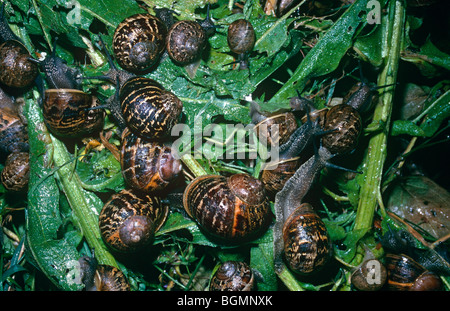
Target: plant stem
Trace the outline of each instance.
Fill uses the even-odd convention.
[[[182,161],[196,177],[202,176],[207,174],[206,170],[199,164],[191,154],[186,154],[181,157],[181,159]]]
[[[385,130],[376,134],[370,139],[366,155],[363,164],[363,173],[364,179],[361,185],[360,198],[353,230],[364,230],[369,231],[372,227],[375,210],[379,202],[381,195],[381,182],[383,170],[387,152],[387,140],[389,132],[390,121],[393,102],[393,86],[388,90],[384,90],[375,109],[372,123],[377,124],[382,123],[386,125]],[[396,83],[396,79],[404,28],[405,8],[402,2],[393,0],[389,4],[389,8],[386,28],[387,32],[383,44],[383,53],[387,57],[382,71],[379,76],[378,85],[386,85]]]
[[[117,262],[107,249],[102,240],[98,224],[98,218],[86,195],[86,193],[83,189],[78,175],[74,173],[71,166],[66,164],[71,162],[71,158],[64,144],[60,141],[52,136],[54,151],[53,159],[55,164],[59,168],[56,173],[61,183],[63,191],[66,196],[75,216],[81,227],[82,233],[90,247],[95,250],[95,255],[99,263],[116,267],[118,267]]]
[[[300,285],[294,276],[287,267],[283,265],[283,270],[277,275],[288,288],[291,291],[304,291],[303,287],[300,286]]]

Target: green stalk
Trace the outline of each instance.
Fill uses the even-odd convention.
[[[391,88],[383,90],[378,103],[375,109],[373,119],[373,124],[384,124],[384,130],[371,137],[363,164],[363,176],[365,176],[361,186],[359,203],[353,230],[358,231],[369,231],[372,227],[375,210],[378,204],[381,204],[381,182],[383,170],[387,152],[387,140],[389,132],[393,102],[394,88],[390,87]],[[378,85],[386,85],[396,83],[397,74],[404,29],[405,9],[403,2],[392,0],[389,4],[389,16],[387,17],[386,36],[383,43],[383,53],[387,57],[383,69],[378,78]]]
[[[62,185],[62,189],[66,196],[75,216],[81,227],[82,233],[90,247],[94,249],[96,257],[99,263],[116,267],[119,267],[114,257],[109,252],[103,242],[101,236],[98,223],[98,217],[94,211],[94,207],[89,202],[86,193],[83,189],[78,175],[73,171],[73,167],[67,164],[71,162],[72,160],[64,144],[60,141],[52,136],[52,141],[54,149],[54,153],[53,158],[55,166],[59,168],[56,172],[58,178]]]
[[[280,279],[287,288],[291,291],[304,291],[304,288],[300,286],[298,282],[295,277],[285,265],[283,265],[283,270],[278,274],[277,274]]]
[[[181,157],[181,161],[182,161],[184,165],[186,165],[193,174],[197,177],[208,174],[207,173],[206,170],[199,164],[191,154],[186,154]]]

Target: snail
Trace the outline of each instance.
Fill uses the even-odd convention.
[[[130,291],[130,286],[126,277],[122,271],[115,267],[98,263],[98,262],[94,255],[94,249],[92,252],[92,256],[83,256],[78,260],[80,267],[80,277],[81,281],[84,286],[85,291]]]
[[[284,244],[284,254],[286,262],[291,270],[301,275],[309,275],[322,269],[330,259],[331,253],[331,240],[328,234],[327,228],[321,219],[314,211],[313,207],[307,203],[303,203],[292,212],[285,222],[282,232]]]
[[[260,142],[268,146],[275,145],[279,146],[286,143],[297,128],[297,123],[295,115],[291,112],[272,113],[274,114],[263,113],[257,103],[253,101],[250,105],[250,115],[252,122],[255,126],[254,128]]]
[[[111,69],[104,76],[90,77],[88,79],[101,79],[110,81],[116,85],[116,93],[108,99],[105,105],[98,107],[110,109],[113,119],[121,132],[127,127],[131,129],[134,133],[142,137],[150,139],[163,139],[170,135],[171,129],[179,120],[181,116],[183,105],[177,96],[171,92],[166,90],[156,81],[150,78],[140,77],[126,71],[118,69],[115,65],[102,40],[100,40],[104,49]]]
[[[253,273],[247,263],[240,261],[226,261],[219,266],[212,277],[210,282],[209,291],[252,291],[255,286],[255,278]]]
[[[387,285],[389,290],[408,291],[430,291],[442,289],[442,282],[437,275],[425,269],[425,268],[410,257],[403,254],[390,254],[386,254],[386,267],[388,272]]]
[[[127,129],[125,129],[122,135],[121,160],[122,173],[125,180],[129,186],[137,190],[147,192],[162,190],[178,177],[182,169],[182,165],[180,160],[175,158],[172,153],[172,149],[160,142],[146,140],[134,134]]]
[[[159,60],[160,56],[164,50],[167,33],[167,27],[161,19],[155,16],[148,14],[135,14],[124,19],[118,26],[115,31],[113,39],[113,52],[117,61],[122,68],[128,71],[136,73],[141,73],[148,70]]]
[[[198,22],[189,20],[182,20],[174,23],[169,30],[166,41],[166,49],[171,59],[177,63],[183,65],[189,64],[199,60],[206,46],[207,40],[207,35],[204,29]]]
[[[364,291],[376,291],[381,289],[385,284],[387,277],[387,270],[383,263],[379,260],[374,258],[368,258],[363,261],[360,265],[358,265],[351,275],[351,284],[359,290]]]
[[[99,109],[92,109],[99,105],[96,97],[81,90],[81,85],[79,77],[81,71],[70,67],[60,58],[56,54],[54,48],[52,54],[48,56],[42,61],[36,61],[41,67],[49,88],[44,91],[42,102],[42,106],[44,121],[51,132],[56,135],[63,137],[79,137],[97,132],[102,128],[104,120],[104,112]]]
[[[266,229],[270,223],[272,218],[269,201],[262,182],[248,174],[241,173],[227,177],[216,175],[206,175],[200,176],[191,181],[184,191],[183,198],[183,206],[188,215],[195,220],[202,229],[209,235],[224,241],[232,243],[238,241],[248,240],[255,237]]]
[[[19,192],[27,191],[28,185],[30,171],[29,162],[29,154],[26,152],[14,152],[9,155],[6,160],[5,166],[1,173],[1,182],[7,191]]]
[[[9,109],[0,109],[0,158],[2,162],[8,157],[8,155],[14,152],[28,152],[29,150],[28,134],[27,127],[22,121],[19,115],[15,113]]]
[[[102,237],[106,244],[112,249],[119,252],[136,252],[141,250],[151,242],[155,233],[164,223],[168,214],[168,207],[162,204],[158,197],[125,189],[117,193],[112,195],[103,207],[99,216],[99,226]]]
[[[119,97],[121,107],[121,111],[126,124],[129,128],[139,136],[151,139],[160,139],[169,136],[172,128],[180,120],[183,105],[179,98],[171,92],[164,89],[159,83],[152,79],[140,77],[133,77],[126,81],[120,88]]]
[[[0,82],[7,86],[17,88],[24,88],[30,86],[35,80],[38,75],[38,66],[31,60],[31,55],[25,46],[21,41],[11,30],[5,16],[5,4],[3,3],[1,7],[0,20]]]
[[[253,27],[251,23],[244,19],[238,19],[231,23],[228,28],[227,38],[227,42],[229,47],[232,52],[238,54],[238,62],[240,65],[240,69],[248,69],[247,59],[247,55],[253,48],[255,44],[256,38],[255,32]]]

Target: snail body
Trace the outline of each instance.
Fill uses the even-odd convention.
[[[113,49],[116,60],[122,68],[128,71],[137,73],[146,71],[154,65],[159,58],[164,49],[165,40],[167,33],[167,28],[163,21],[157,17],[149,14],[135,14],[124,19],[115,30],[113,41]]]
[[[148,195],[124,189],[118,193],[112,195],[101,211],[99,217],[99,226],[102,237],[106,244],[114,250],[120,252],[135,252],[142,249],[152,241],[154,234],[164,223],[168,214],[168,207],[162,205],[158,197]]]
[[[27,190],[28,186],[29,176],[30,172],[29,161],[29,154],[26,152],[14,152],[9,155],[6,160],[5,166],[2,171],[0,176],[2,185],[4,186],[6,190],[16,192],[23,192]]]
[[[145,192],[158,191],[164,189],[174,180],[178,177],[182,169],[182,165],[180,159],[175,159],[172,153],[172,149],[160,142],[146,140],[132,133],[126,128],[122,135],[121,160],[122,173],[127,184],[134,189]]]
[[[247,174],[236,174],[229,177],[214,175],[206,175],[195,178],[185,189],[183,197],[183,205],[189,216],[195,219],[199,226],[212,236],[231,242],[253,238],[268,226],[271,220],[271,215],[269,202],[266,196],[263,184],[257,179]]]
[[[255,286],[255,278],[253,273],[249,266],[245,262],[237,261],[226,261],[220,265],[211,278],[209,290],[212,291],[251,291]]]
[[[284,251],[285,259],[291,270],[302,275],[307,275],[318,271],[323,268],[330,258],[331,250],[331,241],[324,223],[321,219],[314,211],[311,205],[307,203],[303,203],[302,205],[295,209],[293,213],[289,216],[284,225],[283,229]]]
[[[206,46],[207,40],[207,34],[201,25],[197,21],[182,20],[174,23],[169,30],[166,41],[166,49],[171,59],[179,64],[184,65],[192,63],[198,60],[201,56]]]
[[[151,139],[159,139],[170,135],[171,130],[178,121],[182,111],[183,105],[176,95],[171,92],[166,90],[157,82],[149,78],[133,77],[126,81],[120,89],[119,97],[120,101],[122,115],[127,126],[134,132],[143,137]]]

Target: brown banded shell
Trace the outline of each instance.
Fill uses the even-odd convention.
[[[14,152],[20,152],[22,151],[27,152],[29,149],[28,137],[28,133],[26,125],[24,125],[19,116],[13,113],[7,109],[0,109],[0,157],[1,161],[4,161],[8,155]]]
[[[137,190],[146,192],[162,190],[178,177],[182,169],[182,164],[180,160],[175,158],[170,147],[158,142],[146,140],[132,133],[127,129],[125,129],[122,136],[121,159],[122,175],[129,186]]]
[[[286,261],[291,270],[301,275],[309,275],[322,269],[329,260],[331,253],[331,243],[326,226],[319,216],[315,213],[311,205],[307,203],[302,203],[287,219],[283,228],[284,252]]]
[[[428,271],[421,265],[409,256],[402,254],[386,254],[386,266],[388,273],[387,284],[389,290],[402,291],[407,291],[411,290],[418,291],[429,291],[442,289],[442,284],[439,278],[435,274]]]
[[[20,88],[29,86],[33,83],[39,72],[38,65],[34,62],[30,61],[31,56],[25,46],[21,42],[14,40],[10,40],[3,42],[0,46],[0,82],[8,86],[13,87]]]
[[[104,111],[101,109],[89,109],[96,106],[97,102],[91,95],[75,89],[50,89],[45,91],[43,102],[43,114],[46,125],[53,134],[64,137],[78,137],[94,133],[102,128],[104,119]]]
[[[329,150],[333,154],[341,154],[349,152],[355,148],[362,130],[362,121],[360,115],[357,110],[350,106],[345,104],[341,104],[332,107],[327,113],[325,122],[324,131],[333,131],[322,136],[322,145]]]
[[[176,63],[184,65],[194,62],[200,58],[206,46],[207,38],[205,31],[197,21],[182,20],[184,21],[179,21],[172,25],[168,32],[166,43],[166,49],[171,59],[175,61]]]
[[[251,23],[244,19],[238,19],[230,24],[228,29],[227,40],[228,45],[231,51],[237,54],[243,54],[252,50],[255,44],[256,38],[254,29]]]
[[[120,101],[122,114],[127,125],[130,129],[138,135],[144,137],[151,139],[158,139],[169,136],[173,127],[179,120],[182,111],[183,105],[177,96],[166,90],[157,82],[149,78],[135,77],[126,81],[120,90]]]
[[[236,174],[229,177],[225,177],[217,175],[206,175],[195,178],[185,189],[183,197],[183,205],[187,213],[210,235],[232,242],[251,238],[262,232],[269,225],[272,216],[268,199],[262,182],[255,178],[247,174]]]
[[[215,272],[211,280],[209,289],[212,291],[251,291],[254,287],[255,280],[254,275],[252,271],[249,266],[245,262],[237,261],[227,261],[222,263]]]
[[[8,191],[20,192],[28,190],[28,184],[30,171],[29,162],[29,154],[26,152],[15,152],[10,154],[6,160],[5,166],[1,173],[1,183]]]
[[[99,217],[99,226],[102,237],[106,244],[114,250],[121,252],[135,252],[150,244],[156,231],[164,224],[168,214],[168,206],[162,205],[159,198],[145,194],[125,189],[117,193],[112,195],[101,211]]]
[[[98,265],[95,272],[94,281],[94,287],[87,290],[96,291],[130,291],[130,286],[126,277],[122,271],[115,267],[107,265]]]
[[[113,52],[117,61],[122,68],[128,71],[137,73],[148,70],[159,58],[165,47],[165,40],[167,33],[167,28],[163,22],[158,18],[149,14],[135,14],[122,21],[116,29],[113,38]]]
[[[297,157],[292,159],[282,160],[276,164],[266,166],[262,171],[260,179],[264,184],[267,191],[270,193],[274,194],[281,190],[288,179],[293,176],[296,171],[299,167],[301,163],[301,159]]]
[[[297,123],[294,114],[289,112],[275,115],[268,117],[255,125],[255,130],[258,136],[258,139],[269,146],[272,146],[276,144],[281,145],[287,142],[292,134],[297,128]]]

